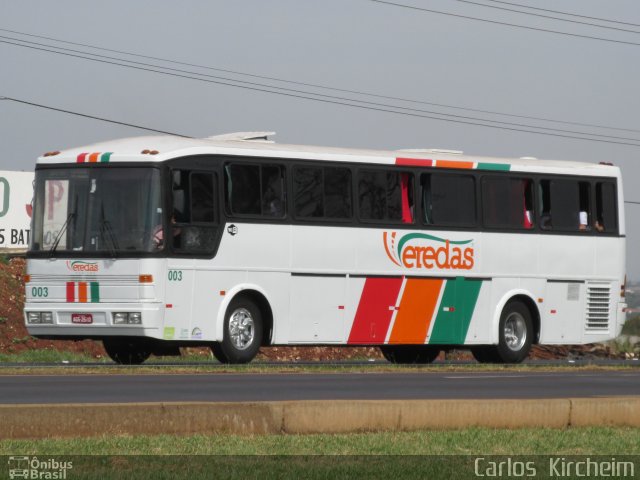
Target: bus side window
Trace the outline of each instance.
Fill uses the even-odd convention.
[[[360,171],[358,177],[359,215],[363,220],[388,220],[400,223],[414,223],[414,207],[413,174],[402,172],[374,170],[370,171]]]
[[[214,249],[215,239],[216,212],[215,191],[215,177],[213,173],[182,171],[173,171],[173,209],[169,220],[170,224],[171,244],[175,250],[187,252],[209,252]]]
[[[548,180],[541,180],[539,184],[539,193],[538,197],[539,201],[540,227],[545,230],[551,230],[553,226],[551,214],[551,182]]]
[[[324,170],[324,189],[325,211],[325,218],[348,219],[352,217],[352,189],[351,172],[348,168],[336,167],[326,167]]]
[[[286,213],[285,170],[282,165],[261,165],[232,163],[225,165],[225,178],[226,208],[229,213],[233,215],[263,216],[277,218],[283,218]]]
[[[284,217],[286,212],[285,180],[284,167],[277,165],[266,165],[261,167],[261,195],[262,215],[270,217],[279,218]]]
[[[490,227],[517,229],[532,229],[534,224],[532,215],[533,201],[532,183],[531,179],[500,176],[482,178],[484,224]]]
[[[592,219],[591,208],[591,184],[588,182],[579,182],[578,186],[579,190],[579,231],[586,231],[591,230]]]
[[[579,182],[575,180],[555,179],[550,181],[551,216],[553,220],[553,229],[560,231],[580,231],[581,212],[580,207],[581,202],[580,197],[580,189]]]
[[[296,167],[294,170],[294,183],[295,195],[294,199],[296,216],[302,218],[324,218],[323,177],[322,167]]]
[[[295,217],[302,218],[350,219],[352,215],[351,174],[349,168],[337,167],[296,167],[294,171],[295,205]]]
[[[227,207],[230,213],[244,215],[261,215],[260,181],[260,167],[257,165],[239,164],[227,164],[225,167]]]
[[[617,222],[616,193],[615,185],[610,182],[598,182],[596,185],[596,218],[595,229],[599,232],[616,232],[618,227]]]
[[[428,225],[453,226],[472,226],[476,224],[476,204],[475,181],[474,177],[469,175],[455,174],[423,173],[420,178],[422,192],[423,220]]]

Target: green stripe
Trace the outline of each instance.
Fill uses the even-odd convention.
[[[99,289],[99,283],[97,282],[91,282],[90,284],[90,288],[91,302],[94,303],[98,303],[100,302]]]
[[[100,157],[100,162],[107,163],[110,161],[110,158],[113,152],[105,152],[107,153],[103,153]]]
[[[465,341],[470,323],[479,295],[483,280],[467,279],[458,276],[456,279],[447,280],[440,304],[438,305],[438,309],[434,326],[428,343],[433,344],[447,344],[462,345]],[[454,307],[454,312],[443,311],[444,307]]]
[[[431,240],[443,243],[449,242],[452,245],[465,245],[471,243],[473,240],[454,241],[426,234],[420,233],[413,233],[411,234],[407,234],[402,237],[398,243],[397,251],[399,256],[401,256],[403,246],[409,241],[415,239],[422,239]]]
[[[509,164],[505,164],[483,163],[478,163],[477,168],[477,169],[482,170],[510,171],[510,166]]]

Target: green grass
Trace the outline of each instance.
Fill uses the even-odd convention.
[[[67,362],[80,363],[101,361],[95,359],[88,355],[65,351],[60,351],[53,349],[39,349],[35,350],[26,350],[20,353],[0,354],[0,363],[58,363]],[[14,339],[14,343],[23,343],[25,339]],[[27,339],[30,337],[24,337]]]
[[[331,435],[264,435],[260,436],[212,435],[175,436],[171,435],[149,436],[126,436],[66,439],[22,440],[0,440],[0,455],[204,455],[438,455],[460,454],[467,455],[501,455],[514,454],[521,455],[554,454],[571,455],[594,454],[603,455],[640,454],[640,428],[621,428],[595,427],[591,428],[548,429],[518,429],[514,430],[479,428],[409,432],[391,432]]]
[[[14,440],[0,440],[0,455],[35,456],[40,459],[54,458],[60,461],[73,462],[73,467],[66,478],[117,479],[210,479],[341,479],[426,479],[475,478],[474,466],[477,456],[506,455],[518,461],[533,461],[542,475],[548,459],[534,455],[599,455],[602,460],[640,454],[640,429],[626,428],[593,428],[498,430],[479,428],[461,430],[329,435],[282,435],[248,436],[226,435],[162,436],[107,436],[83,439]],[[484,459],[499,461],[506,457]]]

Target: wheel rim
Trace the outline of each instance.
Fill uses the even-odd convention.
[[[520,313],[513,312],[508,315],[504,325],[504,336],[505,342],[508,348],[513,351],[518,351],[522,349],[527,339],[527,331],[525,319]]]
[[[229,322],[229,335],[232,343],[238,350],[244,350],[250,347],[254,340],[255,333],[253,316],[246,308],[239,308],[232,313]]]

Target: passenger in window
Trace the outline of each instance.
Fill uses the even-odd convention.
[[[282,179],[280,170],[278,168],[276,172],[271,174],[266,181],[263,187],[262,210],[263,215],[274,217],[284,217],[284,203],[282,200]],[[275,168],[263,168],[263,175],[269,170],[273,170]]]
[[[161,223],[154,228],[154,232],[152,237],[155,250],[161,250],[165,248],[164,241],[164,231]],[[180,227],[175,227],[176,221],[176,213],[175,210],[172,214],[170,221],[170,226],[174,240],[174,247],[179,247],[179,237],[181,233]]]
[[[594,227],[597,232],[604,232],[605,229],[602,221],[596,220],[595,225],[595,227]]]
[[[588,215],[586,211],[580,211],[579,214],[579,230],[582,231],[586,231],[590,229],[588,225]]]

